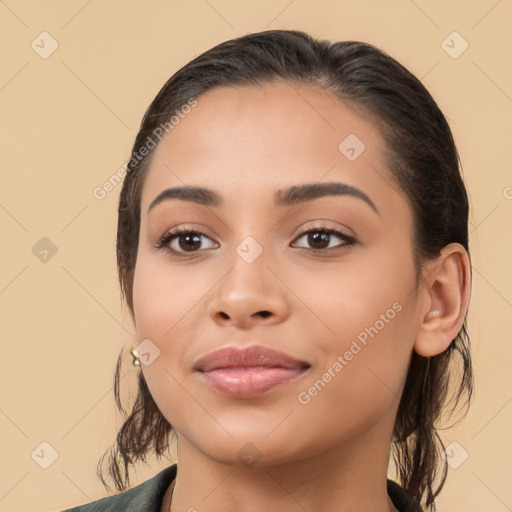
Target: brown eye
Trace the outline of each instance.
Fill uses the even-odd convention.
[[[316,251],[326,251],[329,249],[334,248],[347,249],[355,243],[355,239],[346,235],[335,229],[324,227],[319,227],[304,232],[296,239],[298,240],[304,238],[309,246],[304,248]],[[329,245],[333,238],[337,238],[343,241],[344,243],[329,247]]]
[[[331,234],[324,232],[309,232],[307,235],[307,241],[313,248],[318,249],[324,249],[328,247],[331,236]]]
[[[212,240],[204,234],[200,232],[181,228],[178,228],[165,234],[155,246],[159,249],[166,249],[173,254],[180,255],[199,252],[203,239]]]
[[[201,240],[200,236],[194,233],[189,234],[181,234],[174,238],[178,241],[179,248],[185,251],[193,251],[199,249],[201,245]]]

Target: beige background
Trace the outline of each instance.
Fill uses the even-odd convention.
[[[95,476],[96,461],[113,440],[116,420],[111,381],[118,350],[131,347],[126,313],[121,308],[115,264],[116,207],[119,187],[100,201],[92,197],[93,188],[100,186],[127,160],[143,112],[169,76],[197,54],[226,39],[261,30],[295,28],[323,38],[367,41],[384,49],[422,79],[448,117],[458,145],[471,202],[471,247],[473,262],[473,291],[469,314],[477,383],[476,400],[465,422],[442,435],[446,445],[457,442],[450,455],[460,461],[466,450],[469,458],[452,470],[438,504],[441,512],[500,512],[512,509],[510,458],[511,446],[512,388],[510,384],[512,295],[511,260],[512,178],[509,159],[512,103],[511,37],[512,4],[510,0],[449,1],[403,0],[393,2],[288,0],[235,2],[231,0],[151,1],[147,2],[84,0],[52,2],[0,0],[2,68],[0,72],[1,146],[0,226],[3,249],[0,276],[2,359],[0,409],[1,447],[0,510],[12,512],[50,512],[93,500],[108,494]],[[440,44],[455,30],[470,44],[467,50],[454,60]],[[142,482],[173,461],[169,459],[138,467],[132,483]],[[44,264],[31,249],[45,236],[58,248]],[[40,52],[51,47],[47,36],[37,37],[45,30],[58,42],[58,49],[45,60],[31,48],[32,40]],[[42,442],[48,442],[59,455],[46,470],[39,466],[51,452]],[[122,383],[134,383],[136,369],[130,368]]]

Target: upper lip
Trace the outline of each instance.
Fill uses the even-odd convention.
[[[225,368],[256,367],[271,367],[294,368],[302,369],[311,366],[304,361],[300,361],[282,352],[262,346],[252,346],[244,349],[239,349],[232,347],[223,348],[212,352],[201,358],[195,364],[194,369],[203,372],[211,371],[216,369]]]

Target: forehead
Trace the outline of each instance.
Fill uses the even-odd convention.
[[[246,202],[256,198],[259,205],[266,195],[273,200],[273,191],[295,184],[325,181],[336,181],[366,189],[369,194],[377,195],[386,186],[390,189],[390,176],[384,161],[384,143],[374,121],[343,102],[332,93],[317,86],[300,86],[280,82],[258,86],[230,87],[214,88],[197,98],[197,103],[162,140],[154,150],[142,194],[142,211],[146,211],[150,203],[162,190],[171,186],[204,185],[223,190],[223,195],[234,198],[244,196]]]

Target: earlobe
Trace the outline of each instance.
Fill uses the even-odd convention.
[[[443,247],[440,255],[433,261],[429,272],[421,284],[425,289],[425,301],[420,308],[419,327],[414,346],[415,352],[421,356],[428,357],[439,354],[446,350],[459,331],[462,326],[469,302],[471,278],[469,257],[464,247],[456,242]]]

